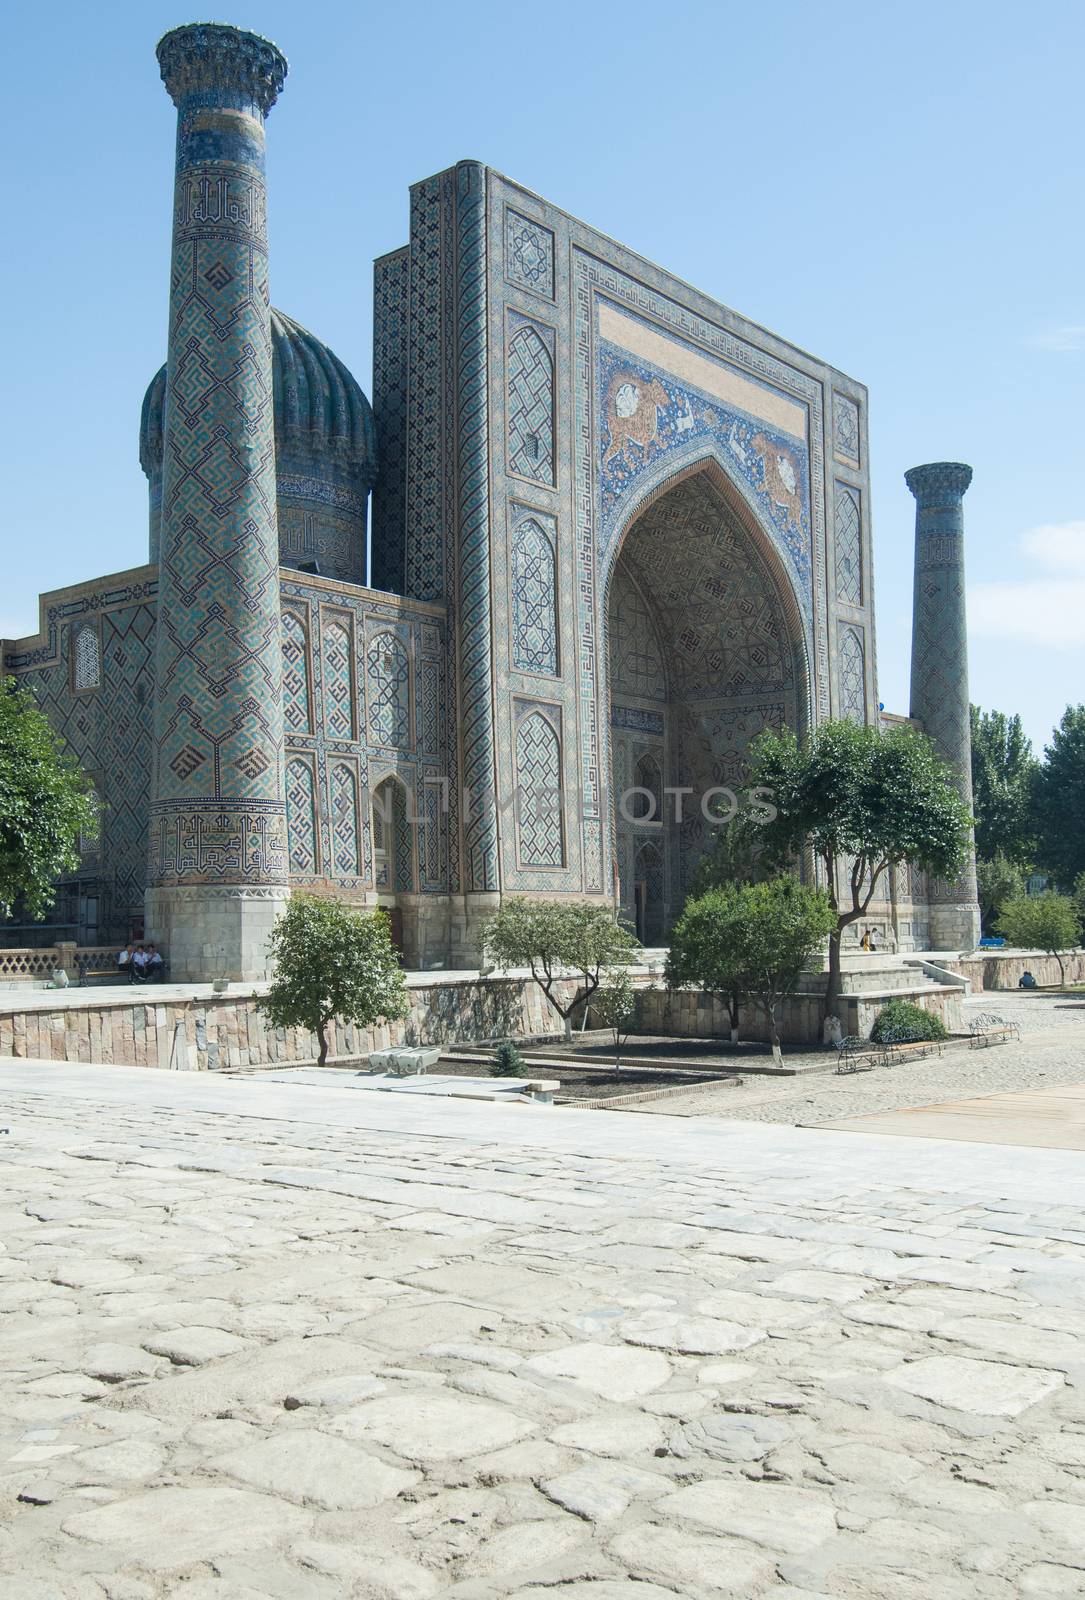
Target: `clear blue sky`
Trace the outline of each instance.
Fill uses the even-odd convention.
[[[1020,713],[1039,747],[1068,701],[1085,700],[1085,286],[1080,162],[1085,11],[1079,0],[1055,0],[1038,12],[1003,3],[782,0],[771,6],[708,0],[674,4],[497,3],[369,5],[240,1],[215,16],[273,37],[292,64],[286,89],[269,122],[273,300],[328,341],[370,388],[371,259],[406,240],[408,184],[466,156],[489,163],[739,310],[869,385],[880,693],[888,709],[907,710],[913,506],[901,474],[927,459],[966,459],[976,471],[966,502],[973,700]],[[2,401],[4,555],[0,634],[21,635],[36,626],[38,591],[140,563],[146,556],[146,490],[135,452],[144,386],[164,357],[174,118],[152,51],[160,33],[201,13],[146,0],[100,5],[62,1],[8,11],[0,134],[8,231],[0,263],[5,326]]]

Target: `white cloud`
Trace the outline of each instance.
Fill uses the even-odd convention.
[[[1085,519],[1061,524],[1042,525],[1028,531],[1020,538],[1021,576],[1013,582],[984,582],[970,586],[968,598],[969,631],[979,636],[1024,641],[1041,648],[1069,651],[1085,647]]]
[[[1085,325],[1068,325],[1031,336],[1025,343],[1034,348],[1059,353],[1073,353],[1085,351]]]

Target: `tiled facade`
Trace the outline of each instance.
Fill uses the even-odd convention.
[[[412,964],[465,963],[477,953],[477,924],[507,892],[587,896],[622,905],[648,938],[664,937],[709,838],[700,810],[672,820],[666,789],[741,785],[745,747],[765,727],[878,717],[865,389],[486,168],[469,161],[412,186],[407,243],[374,267],[374,408],[330,349],[263,298],[262,118],[275,96],[251,71],[280,71],[260,42],[226,29],[229,84],[188,104],[189,80],[177,81],[181,198],[192,161],[219,183],[247,185],[227,228],[193,212],[175,242],[173,344],[144,401],[139,452],[150,486],[151,566],[45,597],[42,635],[8,646],[8,668],[33,684],[102,790],[107,809],[98,854],[114,877],[80,936],[122,937],[139,914],[151,838],[153,883],[218,880],[230,826],[244,843],[231,879],[243,888],[289,883],[389,907]],[[251,437],[244,484],[224,473],[211,540],[202,467],[175,465],[178,428],[216,402],[234,318],[257,354],[238,413]],[[926,885],[894,882],[914,943],[923,940]],[[616,797],[631,786],[658,797],[654,815],[620,815]],[[372,488],[370,586],[366,588],[366,506]],[[206,336],[216,347],[201,367],[192,354]],[[870,916],[885,926],[895,914],[888,901]],[[968,698],[960,653],[955,694]]]

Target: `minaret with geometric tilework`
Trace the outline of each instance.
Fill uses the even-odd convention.
[[[285,81],[286,61],[274,44],[231,27],[201,22],[165,34],[156,49],[163,81],[179,111],[163,447],[154,759],[146,933],[166,946],[171,979],[264,977],[267,937],[288,896],[273,391],[264,162],[264,121]]]
[[[954,774],[961,794],[971,809],[972,793],[964,553],[963,497],[973,477],[970,465],[943,461],[915,467],[904,478],[917,503],[916,516],[910,714],[919,721]],[[930,937],[932,948],[948,950],[974,947],[980,932],[974,853],[957,882],[930,882]]]

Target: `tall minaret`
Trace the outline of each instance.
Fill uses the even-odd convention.
[[[963,497],[973,477],[970,465],[945,461],[914,467],[904,477],[917,503],[916,517],[910,715],[920,720],[941,755],[954,772],[962,798],[972,806],[971,752],[964,557]],[[931,947],[946,950],[972,948],[979,938],[980,926],[974,856],[972,852],[965,870],[955,883],[932,881],[930,887]]]
[[[171,978],[264,977],[267,937],[288,895],[272,368],[264,163],[264,122],[286,78],[286,60],[274,45],[252,34],[218,24],[193,24],[169,32],[156,47],[162,78],[178,110],[178,121],[164,434],[156,675],[155,733],[147,934],[166,945]]]

